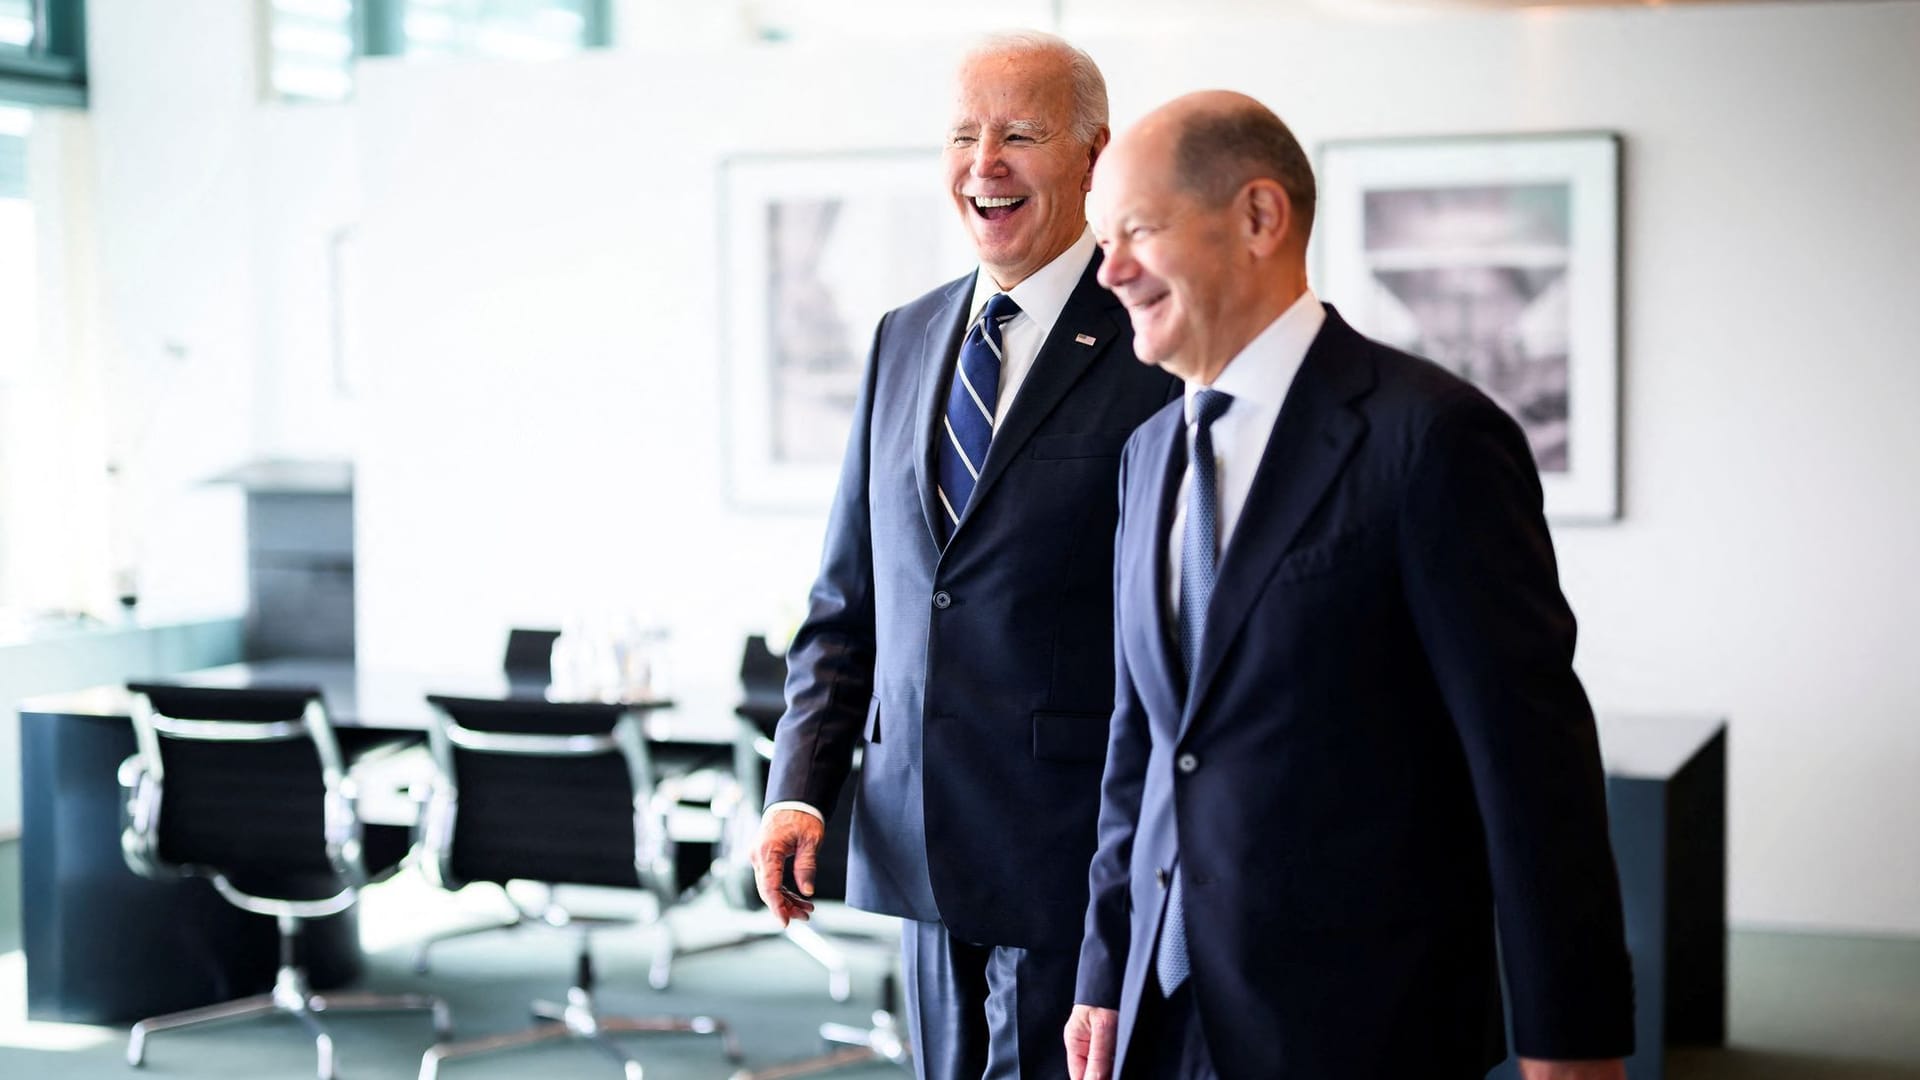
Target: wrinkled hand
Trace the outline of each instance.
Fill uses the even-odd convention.
[[[1620,1059],[1581,1060],[1548,1060],[1521,1058],[1519,1061],[1521,1080],[1625,1080],[1624,1062]]]
[[[1076,1003],[1067,1023],[1064,1034],[1071,1080],[1111,1080],[1118,1022],[1117,1010]]]
[[[779,810],[764,822],[752,856],[758,891],[765,905],[776,914],[783,928],[793,919],[808,920],[815,904],[782,889],[785,860],[791,855],[794,865],[794,879],[804,898],[813,895],[817,850],[824,834],[824,823],[812,815],[798,810]]]

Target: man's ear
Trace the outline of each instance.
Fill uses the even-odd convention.
[[[1267,178],[1256,178],[1243,189],[1243,226],[1250,250],[1261,256],[1270,255],[1285,243],[1294,223],[1291,201],[1286,192],[1277,182]]]
[[[1106,125],[1102,125],[1097,131],[1089,145],[1088,158],[1088,167],[1082,183],[1083,194],[1090,192],[1091,188],[1093,169],[1097,162],[1099,157],[1110,141],[1110,130]]]

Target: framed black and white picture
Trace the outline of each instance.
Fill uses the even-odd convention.
[[[1541,475],[1548,518],[1564,522],[1613,520],[1618,516],[1619,258],[1619,138],[1611,133],[1336,141],[1322,146],[1314,238],[1318,293],[1362,332],[1441,364],[1476,384],[1513,415],[1526,433]]]
[[[821,511],[831,500],[875,327],[883,313],[968,270],[977,262],[946,191],[935,150],[734,157],[722,163],[722,313],[726,360],[728,469],[731,499],[744,508]]]

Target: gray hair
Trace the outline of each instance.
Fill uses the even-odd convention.
[[[1199,113],[1184,120],[1174,153],[1182,186],[1212,207],[1226,205],[1248,182],[1259,178],[1274,179],[1286,192],[1303,239],[1310,233],[1317,195],[1315,180],[1309,158],[1287,126],[1268,108],[1251,102],[1244,106]]]
[[[1073,105],[1070,133],[1077,141],[1090,144],[1102,128],[1109,124],[1108,95],[1103,75],[1089,54],[1058,36],[1035,30],[1014,30],[991,34],[979,40],[964,54],[963,63],[990,56],[1050,54],[1058,57],[1066,63],[1070,77]]]

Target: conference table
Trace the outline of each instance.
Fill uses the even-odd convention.
[[[220,898],[203,878],[155,881],[129,871],[121,851],[122,808],[116,770],[135,750],[129,692],[117,685],[28,699],[20,704],[22,751],[22,902],[30,1019],[118,1024],[265,991],[273,985],[277,956],[274,920],[240,911]],[[332,659],[279,659],[169,675],[165,681],[197,686],[320,689],[344,755],[350,762],[376,759],[424,738],[435,717],[425,698],[430,693],[478,697],[549,696],[546,683],[508,678],[504,673],[440,674],[385,670]],[[656,772],[669,777],[705,767],[731,769],[737,733],[737,687],[695,688],[671,701],[640,702]],[[304,939],[313,984],[322,989],[344,985],[359,975],[362,965],[355,914],[309,922]],[[367,793],[393,805],[399,792]]]

